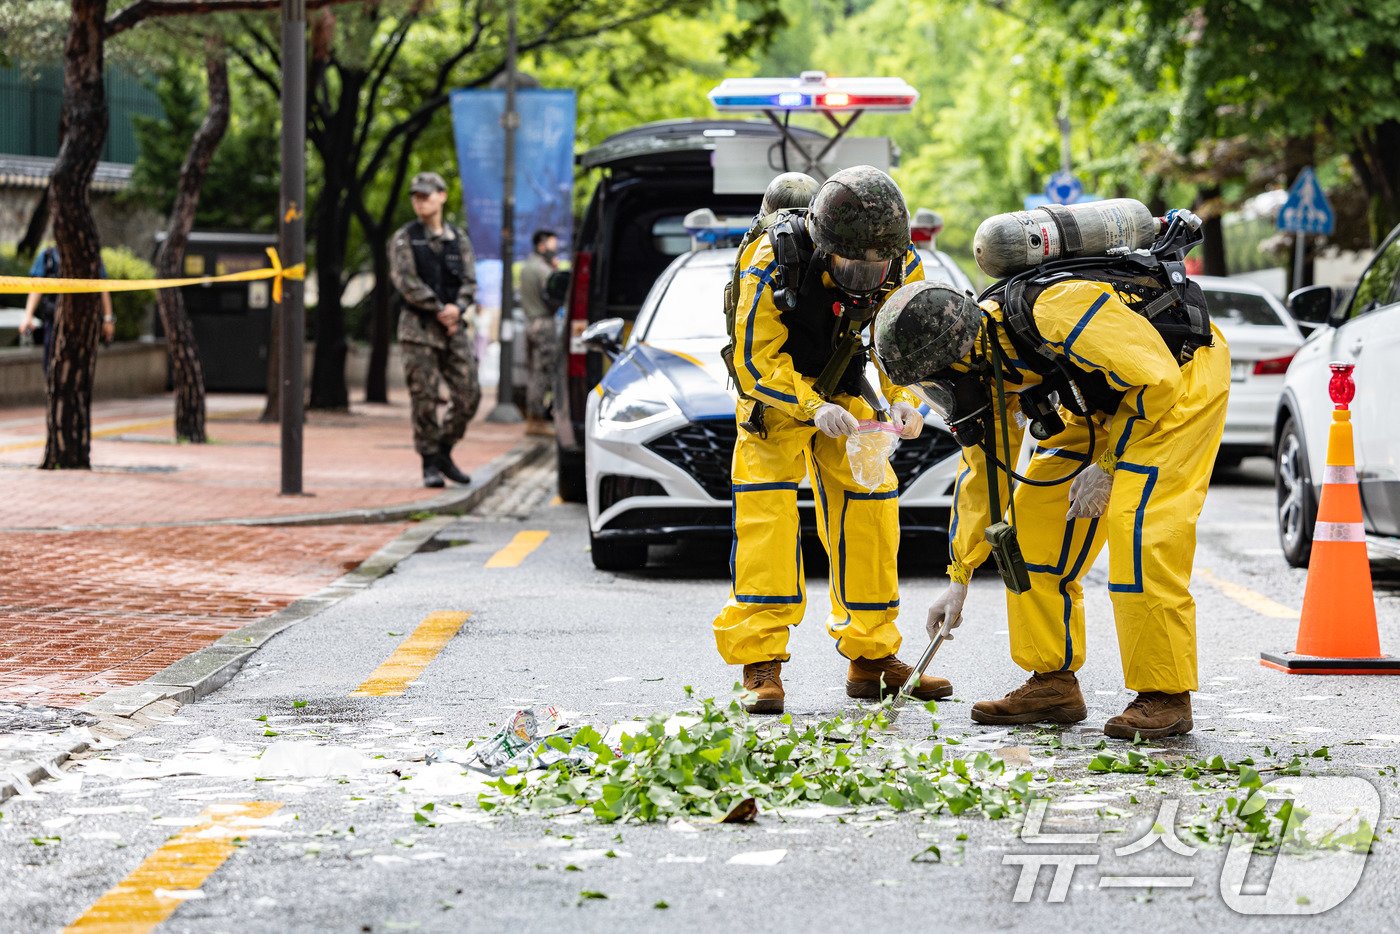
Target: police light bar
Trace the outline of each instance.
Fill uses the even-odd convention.
[[[744,78],[726,79],[708,94],[716,109],[722,112],[764,110],[777,110],[793,112],[835,112],[850,111],[909,112],[919,97],[919,91],[902,79],[873,77],[853,78],[829,78],[823,71],[809,71],[796,78]]]
[[[728,245],[737,245],[753,224],[752,219],[734,218],[718,218],[710,208],[702,208],[691,211],[684,219],[683,226],[692,239],[692,249],[710,248]]]

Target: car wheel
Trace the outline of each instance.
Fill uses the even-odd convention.
[[[562,502],[581,503],[586,502],[586,481],[584,459],[581,453],[567,452],[556,446],[557,462],[557,492]]]
[[[590,541],[592,561],[596,569],[607,571],[624,571],[640,569],[646,565],[648,555],[646,543],[600,539],[590,534]]]
[[[1285,424],[1281,434],[1275,462],[1276,498],[1280,541],[1286,561],[1293,567],[1305,567],[1309,564],[1313,530],[1317,509],[1306,456],[1297,422],[1290,418]]]

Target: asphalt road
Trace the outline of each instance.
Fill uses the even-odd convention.
[[[1103,563],[1088,575],[1089,660],[1080,677],[1091,708],[1088,723],[1063,731],[983,729],[967,720],[971,701],[1000,695],[1023,678],[1009,659],[1004,605],[994,576],[975,579],[966,623],[935,663],[957,691],[940,709],[936,735],[926,712],[912,706],[900,720],[898,740],[911,744],[937,736],[952,756],[983,748],[1036,770],[1053,801],[1042,830],[1088,834],[1084,842],[1035,844],[1019,838],[1020,821],[862,813],[838,816],[762,813],[754,825],[600,825],[580,818],[491,817],[475,807],[477,782],[451,762],[425,763],[494,732],[516,707],[551,703],[596,726],[686,708],[685,685],[703,696],[726,697],[738,675],[715,654],[708,623],[728,590],[724,550],[678,549],[641,574],[605,574],[591,568],[583,508],[550,503],[548,468],[531,471],[376,584],[276,638],[228,686],[119,745],[82,756],[55,779],[0,807],[0,931],[54,931],[79,918],[116,885],[142,888],[141,866],[175,834],[184,834],[175,874],[156,874],[167,931],[844,930],[1006,930],[1074,926],[1082,930],[1386,930],[1400,911],[1396,763],[1400,761],[1400,678],[1300,678],[1260,668],[1259,650],[1291,647],[1297,623],[1278,614],[1301,606],[1305,576],[1285,567],[1275,542],[1266,464],[1253,462],[1217,479],[1202,522],[1197,566],[1201,683],[1193,735],[1157,746],[1157,756],[1254,758],[1260,766],[1304,754],[1306,776],[1361,776],[1381,795],[1380,839],[1354,891],[1337,908],[1307,919],[1236,914],[1220,895],[1224,850],[1113,852],[1144,837],[1169,800],[1185,814],[1224,796],[1179,777],[1109,776],[1088,772],[1103,721],[1125,705]],[[844,666],[819,622],[827,610],[821,563],[809,566],[809,622],[794,633],[793,660],[784,670],[789,710],[797,719],[860,711],[843,693]],[[403,696],[351,696],[422,621],[443,610],[471,615]],[[911,546],[903,556],[906,659],[921,649],[921,610],[942,587],[943,555]],[[1050,852],[1082,856],[1061,901],[1053,901],[1052,869],[1043,869],[1028,901],[1015,902],[1022,857]],[[1326,900],[1348,857],[1333,854],[1312,860],[1286,900],[1298,912]],[[1383,645],[1400,652],[1400,578],[1384,569],[1379,604]],[[523,530],[549,534],[514,566],[485,566]],[[150,898],[106,900],[107,918],[131,918]],[[785,850],[776,866],[730,864],[737,854]],[[198,823],[201,813],[236,822],[236,841]],[[1187,881],[1118,888],[1102,879],[1152,876]],[[932,842],[942,847],[942,863],[912,860]],[[1250,866],[1251,881],[1268,882],[1268,864]]]

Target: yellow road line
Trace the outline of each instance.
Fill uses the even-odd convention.
[[[145,422],[129,423],[92,431],[92,438],[106,438],[132,432],[173,426],[173,418],[166,418]],[[0,452],[44,447],[47,439],[35,439],[33,440],[0,445]]]
[[[403,696],[410,682],[415,681],[459,630],[470,614],[465,612],[438,611],[428,615],[419,625],[395,650],[350,696]]]
[[[248,835],[250,822],[269,816],[283,806],[280,802],[253,801],[229,805],[213,805],[201,812],[201,821],[172,837],[145,860],[124,879],[108,891],[71,925],[63,930],[70,932],[105,932],[131,934],[150,931],[167,919],[183,901],[162,893],[198,890],[235,850],[234,838]]]
[[[1195,576],[1214,587],[1227,597],[1239,604],[1261,615],[1274,618],[1296,620],[1300,618],[1300,612],[1232,581],[1222,579],[1206,569],[1196,568]]]
[[[484,566],[488,568],[502,568],[517,567],[549,537],[549,531],[530,530],[517,533],[510,543],[490,558]]]

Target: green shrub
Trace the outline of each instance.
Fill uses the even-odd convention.
[[[136,340],[150,331],[149,323],[154,310],[155,292],[149,290],[132,292],[111,292],[115,326],[115,340]],[[155,268],[125,247],[104,247],[100,253],[109,278],[130,280],[155,278]]]

